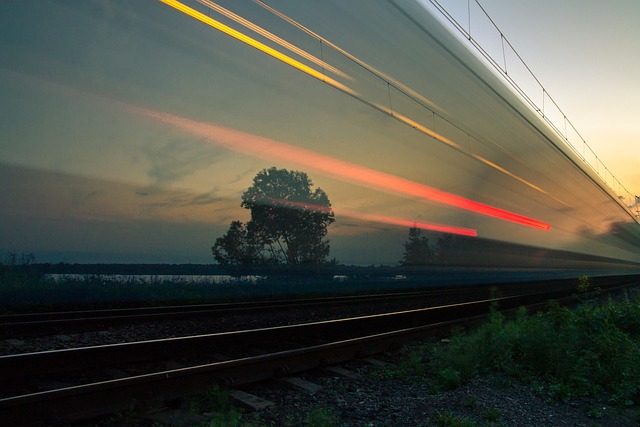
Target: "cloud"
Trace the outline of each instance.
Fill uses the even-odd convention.
[[[199,171],[212,166],[218,162],[221,156],[220,151],[199,144],[195,144],[185,138],[176,138],[166,143],[155,145],[149,148],[146,154],[149,162],[148,176],[152,179],[153,186],[162,187],[166,187],[179,182],[185,178]]]
[[[173,208],[180,207],[203,206],[211,205],[226,201],[226,199],[217,195],[219,190],[215,189],[208,192],[196,194],[182,193],[168,193],[158,190],[158,193],[162,195],[160,200],[156,200],[145,205],[155,208]],[[154,193],[151,191],[146,191],[141,194],[137,193],[138,195],[149,196]]]

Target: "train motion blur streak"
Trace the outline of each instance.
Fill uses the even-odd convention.
[[[263,7],[279,17],[297,27],[356,63],[365,69],[378,76],[389,84],[416,100],[435,113],[446,114],[443,109],[412,88],[361,60],[338,46],[307,28],[301,24],[260,0],[254,0]],[[448,138],[409,118],[394,110],[391,106],[387,107],[377,104],[372,105],[372,106],[404,123],[470,157],[498,170],[528,186],[542,193],[549,195],[546,191],[517,175],[481,156],[476,153],[470,152],[460,145]],[[559,199],[555,199],[563,203]]]
[[[319,41],[325,44],[374,74],[380,76],[383,80],[387,81],[421,102],[431,109],[438,110],[442,113],[446,113],[441,108],[421,94],[415,91],[392,77],[364,62],[320,35],[312,31],[308,28],[260,0],[254,0],[260,5],[285,21],[307,33]]]
[[[461,274],[487,267],[512,270],[573,269],[628,271],[640,269],[640,229],[633,202],[621,199],[514,89],[421,0],[166,0],[146,2],[100,1],[34,3],[10,0],[0,3],[0,171],[2,199],[12,200],[0,209],[1,252],[32,253],[41,262],[212,263],[210,245],[227,230],[230,220],[246,221],[251,213],[239,206],[240,197],[258,171],[273,168],[304,172],[329,198],[336,219],[327,232],[332,257],[341,265],[400,267],[408,228],[419,227],[433,254],[448,244],[449,256],[432,257],[430,266]],[[283,203],[295,206],[296,196]],[[607,105],[592,105],[594,113]]]
[[[431,223],[427,223],[423,221],[413,221],[405,219],[373,214],[363,213],[346,209],[336,208],[333,209],[325,206],[321,206],[288,200],[270,198],[269,200],[265,200],[264,203],[277,204],[299,209],[325,212],[333,210],[336,215],[360,219],[366,221],[377,222],[408,227],[412,227],[444,233],[473,237],[477,237],[477,230],[460,227],[455,227]]]
[[[248,36],[183,4],[175,0],[158,0],[164,3],[236,39],[253,47],[285,63],[317,79],[335,87],[347,93],[356,95],[353,91],[340,83],[288,56]]]
[[[484,215],[542,230],[550,230],[550,225],[543,222],[502,209],[484,204],[399,177],[327,156],[266,138],[242,132],[165,113],[140,109],[143,114],[203,138],[208,142],[248,155],[270,159],[287,160],[349,182],[356,183],[380,190],[387,190],[393,193],[416,197],[459,208]]]
[[[268,39],[275,42],[289,50],[323,68],[323,70],[328,71],[341,77],[351,80],[353,79],[347,74],[339,70],[322,60],[285,40],[244,18],[236,14],[209,0],[197,0],[202,4],[219,13],[235,21]]]
[[[350,95],[373,108],[382,112],[440,142],[488,166],[493,168],[541,193],[548,194],[543,189],[521,177],[476,153],[472,153],[450,139],[407,117],[391,108],[367,99],[357,91],[309,67],[286,55],[271,48],[252,38],[217,21],[175,0],[159,0],[164,3],[210,26],[231,36],[289,65]],[[300,28],[327,44],[359,65],[404,91],[429,106],[437,108],[423,96],[405,85],[379,71],[325,39],[317,35],[283,14],[261,2],[258,3],[287,21]],[[203,4],[234,20],[296,53],[308,59],[308,54],[301,50],[235,14],[208,0],[204,1],[198,0]],[[324,67],[325,62],[313,58],[314,62]],[[338,75],[347,76],[347,74],[339,71]]]

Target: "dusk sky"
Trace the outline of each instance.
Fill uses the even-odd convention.
[[[522,1],[484,0],[480,3],[535,74],[593,150],[627,189],[636,195],[640,194],[640,105],[637,101],[640,97],[640,58],[637,54],[640,28],[636,20],[640,14],[640,2],[633,0],[617,0],[613,3],[594,0],[552,0]],[[439,2],[446,7],[458,7],[467,0],[446,0]],[[485,22],[477,27],[483,31]],[[467,17],[466,11],[457,11]]]
[[[248,211],[240,207],[240,197],[258,171],[272,166],[303,171],[329,195],[337,220],[330,228],[331,256],[347,264],[396,264],[400,258],[409,226],[558,249],[583,250],[636,260],[633,247],[597,237],[608,234],[614,224],[636,225],[631,216],[590,180],[553,145],[562,141],[541,128],[544,124],[498,78],[455,41],[418,2],[266,1],[25,1],[0,2],[0,195],[0,250],[34,254],[40,262],[212,262],[210,247],[234,219],[248,220]],[[481,3],[598,156],[632,194],[640,194],[639,62],[634,44],[640,37],[640,29],[631,21],[640,14],[637,1],[619,1],[614,8],[596,1],[520,2],[486,0]]]

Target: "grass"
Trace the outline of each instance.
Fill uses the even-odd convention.
[[[500,411],[496,408],[490,408],[484,412],[484,418],[488,421],[496,421],[500,419],[501,415]]]
[[[552,303],[545,312],[529,316],[524,309],[520,309],[513,320],[507,320],[494,308],[487,323],[470,333],[456,335],[448,343],[432,346],[428,370],[436,388],[442,390],[455,388],[485,373],[500,372],[520,380],[534,382],[541,377],[548,386],[546,391],[554,398],[566,401],[572,398],[604,394],[609,400],[623,406],[633,406],[640,403],[640,298],[627,297],[617,303],[610,299],[604,303],[596,303],[586,298],[577,308],[571,310]],[[582,291],[593,293],[585,279],[581,279]]]
[[[439,412],[436,416],[436,425],[440,427],[474,427],[476,424],[471,418],[463,416],[459,416],[447,411]]]
[[[370,291],[383,292],[392,291],[384,288],[383,284],[376,288],[367,285],[342,283],[336,280],[324,283],[306,283],[270,282],[264,281],[254,282],[248,279],[231,279],[223,283],[205,279],[201,281],[191,280],[183,276],[162,277],[150,276],[78,275],[63,276],[59,279],[37,273],[28,269],[0,263],[0,314],[30,313],[35,312],[83,310],[188,304],[221,303],[244,301],[267,301],[272,300],[355,295]]]
[[[207,414],[208,420],[199,427],[252,427],[254,424],[249,421],[243,421],[243,413],[232,405],[230,396],[228,392],[216,385],[206,390],[194,397],[188,402],[189,412],[196,414]]]
[[[306,425],[309,427],[332,427],[336,425],[337,419],[335,415],[330,411],[326,409],[320,408],[316,408],[311,411],[307,416]]]
[[[208,389],[195,396],[187,403],[189,412],[193,414],[206,414],[209,419],[199,427],[246,427],[263,426],[255,416],[253,420],[243,420],[243,413],[232,404],[231,398],[228,392],[218,386],[213,386]],[[307,414],[305,419],[301,414],[302,419],[295,420],[285,423],[285,426],[303,425],[309,427],[332,427],[336,425],[337,419],[333,412],[324,408],[314,408]]]
[[[373,374],[385,379],[397,379],[408,382],[422,381],[426,373],[425,356],[425,351],[423,347],[418,347],[420,348],[412,349],[407,353],[402,355],[402,357],[395,363],[386,365],[375,369]]]

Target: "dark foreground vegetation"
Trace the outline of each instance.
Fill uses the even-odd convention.
[[[522,309],[513,320],[507,320],[497,312],[492,313],[490,321],[474,332],[456,335],[448,342],[432,349],[429,356],[428,370],[436,388],[448,389],[457,387],[482,374],[500,372],[535,386],[541,380],[549,384],[549,391],[556,398],[565,401],[578,397],[604,395],[608,401],[625,406],[633,406],[640,403],[640,299],[626,299],[616,302],[610,300],[603,304],[585,303],[573,310],[552,303],[545,313],[529,315]]]
[[[579,294],[580,304],[572,310],[552,302],[544,312],[529,314],[522,308],[509,320],[496,310],[492,310],[488,322],[473,331],[456,333],[449,339],[434,345],[424,345],[411,352],[395,374],[428,381],[434,393],[457,389],[482,377],[493,376],[505,377],[530,388],[533,394],[547,397],[554,401],[568,403],[583,399],[594,403],[586,406],[587,416],[599,419],[607,406],[622,408],[635,414],[636,422],[640,422],[640,297],[637,292],[632,296],[626,293],[621,297],[604,301],[596,299],[598,292],[592,289],[587,278],[580,279]],[[441,425],[475,425],[453,416],[452,422]]]

